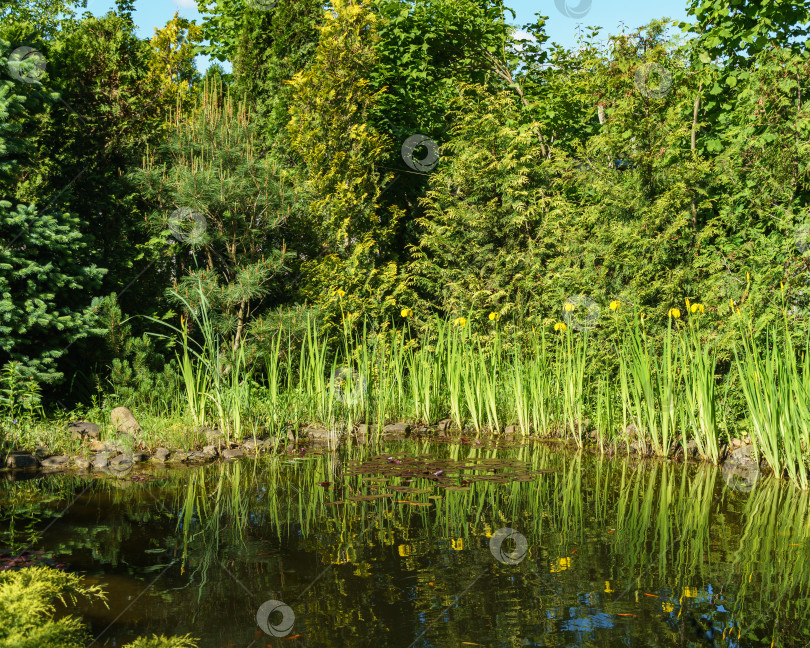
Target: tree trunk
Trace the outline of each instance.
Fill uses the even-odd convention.
[[[691,133],[691,150],[693,154],[696,149],[696,142],[697,120],[700,102],[700,98],[702,89],[702,82],[699,86],[698,93],[695,99],[693,110],[693,119]],[[693,227],[696,231],[697,225],[697,215],[694,191],[693,194],[691,203],[692,223]]]

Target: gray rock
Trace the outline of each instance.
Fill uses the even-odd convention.
[[[141,431],[140,426],[131,411],[125,407],[118,407],[111,411],[111,422],[117,431],[128,433],[135,435]]]
[[[183,452],[176,452],[172,453],[170,461],[173,462],[184,462],[189,458],[189,453]]]
[[[245,452],[240,448],[236,448],[232,449],[224,449],[221,455],[224,459],[229,459],[227,460],[239,458],[245,456]]]
[[[91,462],[85,458],[80,456],[74,456],[73,459],[73,464],[76,469],[83,471],[89,471],[91,467]]]
[[[123,455],[118,455],[109,461],[109,469],[117,471],[122,471],[130,469],[134,463],[132,457],[122,454]]]
[[[507,436],[514,436],[516,431],[516,429],[515,425],[509,425],[504,428],[504,435]]]
[[[99,428],[97,424],[91,422],[77,421],[68,424],[68,430],[72,435],[73,437],[83,439],[87,438],[92,439],[97,439],[99,435]]]
[[[223,434],[220,430],[215,428],[203,427],[197,431],[204,433],[207,445],[214,444],[224,440]]]
[[[40,446],[34,449],[34,456],[40,461],[50,455],[50,450],[45,446]]]
[[[371,427],[364,424],[361,424],[358,429],[354,436],[355,443],[359,445],[363,445],[367,444],[369,435],[368,431]]]
[[[323,443],[331,442],[337,435],[337,434],[325,429],[319,428],[310,428],[306,430],[306,438],[311,441]]]
[[[99,470],[108,468],[109,462],[109,456],[107,452],[100,452],[92,459],[91,464],[93,468]]]
[[[699,452],[697,444],[694,440],[690,440],[687,444],[686,449],[686,454],[691,457],[697,457]]]
[[[741,447],[744,445],[742,440],[738,438],[734,438],[730,440],[730,445],[732,449],[736,449]]]
[[[46,458],[41,461],[41,467],[45,469],[60,469],[66,466],[70,459],[69,457],[65,456],[52,456]]]
[[[451,427],[453,423],[452,419],[442,419],[444,420],[439,421],[438,426],[438,431],[444,433],[448,431]]]
[[[29,469],[39,467],[39,460],[34,455],[20,452],[12,452],[6,457],[5,464],[6,467],[12,469]]]
[[[131,457],[134,463],[139,463],[146,462],[150,457],[149,452],[134,452]]]
[[[401,422],[390,424],[385,426],[383,430],[387,434],[393,434],[406,435],[411,431],[411,427],[408,423]]]
[[[216,445],[208,445],[203,448],[202,452],[209,455],[213,455],[211,456],[216,457],[220,454],[219,453]]]
[[[345,443],[345,437],[337,430],[333,431],[317,428],[307,429],[305,438],[306,442],[310,443],[316,446],[322,446],[331,449],[335,449]]]
[[[186,461],[193,463],[206,463],[214,460],[215,456],[204,452],[191,452],[187,457]]]
[[[243,449],[251,452],[256,450],[260,450],[270,445],[269,440],[257,439],[255,440],[251,438],[246,440],[242,445]]]
[[[170,454],[171,454],[169,450],[162,447],[156,449],[154,454],[151,459],[152,461],[162,463],[167,461]]]

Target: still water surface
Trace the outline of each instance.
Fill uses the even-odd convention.
[[[70,609],[89,623],[98,647],[119,646],[138,635],[192,633],[204,648],[283,646],[419,647],[608,646],[808,646],[810,642],[810,524],[808,495],[772,479],[761,479],[752,487],[729,486],[715,467],[618,459],[563,452],[539,443],[509,447],[397,442],[320,454],[314,452],[184,469],[150,468],[121,477],[86,478],[60,475],[0,485],[0,554],[35,548],[108,590],[110,608],[90,603]]]

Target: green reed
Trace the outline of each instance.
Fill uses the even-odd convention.
[[[538,336],[534,337],[531,357],[526,374],[528,399],[529,399],[532,427],[537,434],[548,434],[551,430],[552,422],[557,418],[559,410],[559,392],[554,389],[554,383],[552,379],[552,362],[544,331]]]
[[[715,464],[719,461],[719,450],[716,393],[717,380],[716,375],[716,355],[712,344],[701,340],[699,327],[690,318],[687,332],[680,336],[681,363],[684,389],[685,412],[699,455]],[[686,445],[686,426],[682,426],[683,439],[681,444]]]
[[[588,341],[588,331],[575,336],[570,328],[567,328],[560,337],[557,349],[558,383],[562,390],[563,424],[580,448],[583,444],[583,436],[586,414],[586,395],[584,387]]]
[[[766,332],[764,346],[758,342],[752,331],[743,331],[741,345],[735,349],[736,364],[742,389],[748,409],[751,427],[751,436],[757,453],[761,452],[765,460],[777,476],[786,473],[793,483],[806,490],[808,486],[807,462],[809,417],[808,406],[810,399],[806,391],[808,378],[806,354],[801,371],[794,345],[788,330],[781,334],[776,328]]]
[[[630,417],[644,447],[651,446],[652,451],[662,457],[669,453],[677,425],[682,420],[679,388],[680,374],[677,370],[673,345],[673,327],[671,318],[660,356],[652,352],[643,321],[637,319],[619,353],[620,363],[621,391],[625,415]]]
[[[486,343],[473,335],[472,325],[462,318],[434,322],[431,334],[422,339],[412,339],[408,325],[352,329],[344,322],[343,334],[329,340],[313,319],[309,321],[296,355],[291,342],[280,330],[264,347],[263,374],[258,382],[247,362],[244,344],[227,348],[216,333],[203,294],[198,308],[189,307],[198,333],[193,341],[184,323],[177,331],[184,346],[177,363],[185,389],[184,411],[195,424],[216,423],[230,436],[242,437],[247,432],[281,435],[288,428],[313,423],[340,432],[366,422],[379,431],[386,423],[402,420],[429,425],[448,417],[460,429],[498,432],[513,424],[524,435],[554,433],[585,446],[589,420],[596,433],[596,442],[603,453],[619,441],[664,457],[674,450],[676,439],[685,448],[692,440],[699,456],[715,464],[721,459],[717,362],[712,336],[699,326],[699,312],[685,322],[671,314],[665,335],[654,345],[636,312],[616,329],[617,374],[594,362],[598,350],[591,348],[589,333],[558,325],[552,341],[542,329],[503,334],[497,326]],[[810,446],[810,341],[796,349],[786,320],[783,331],[771,330],[763,336],[742,328],[736,351],[736,368],[756,449],[778,475],[786,474],[797,486],[808,489],[807,461]]]

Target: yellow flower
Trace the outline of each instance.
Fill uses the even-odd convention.
[[[674,605],[673,603],[668,601],[664,601],[663,603],[662,601],[662,608],[663,612],[668,613],[672,612],[674,609]]]
[[[703,305],[698,303],[695,303],[690,306],[690,311],[693,313],[699,312],[704,313],[705,309]]]
[[[750,283],[750,273],[748,272],[746,273],[747,283],[751,284]]]
[[[405,557],[412,554],[412,549],[410,545],[400,544],[398,547],[398,552],[401,557]]]
[[[690,301],[687,297],[685,300],[685,303],[688,310],[690,307]]]
[[[697,588],[685,587],[682,596],[688,598],[695,598],[698,596],[698,592]]]
[[[346,293],[343,289],[337,289],[334,294],[338,295],[337,296],[342,298],[343,297],[347,294]]]
[[[605,587],[604,592],[609,594],[614,592],[615,591],[611,587],[610,581],[605,581]]]
[[[463,317],[458,318],[454,320],[454,325],[462,327],[466,325],[467,320]]]
[[[562,332],[566,330],[567,327],[565,323],[556,323],[553,330]]]
[[[411,309],[407,308],[403,308],[401,311],[401,315],[404,319],[413,315],[413,311]]]
[[[489,320],[492,321],[498,321],[500,318],[500,313],[496,312],[490,312],[488,316]]]
[[[569,569],[570,565],[570,558],[568,557],[558,558],[556,562],[553,562],[550,569],[551,573],[558,573]]]
[[[679,309],[675,308],[671,308],[668,313],[669,316],[675,318],[675,319],[680,318],[681,313]]]
[[[620,308],[621,304],[622,303],[618,300],[614,300],[610,302],[609,306],[611,310],[616,311]]]
[[[575,308],[575,304],[569,301],[564,303],[564,308],[563,306],[565,312],[570,312],[574,310]]]
[[[452,549],[458,551],[462,551],[463,549],[463,538],[460,538],[456,539],[451,539],[451,543]]]

